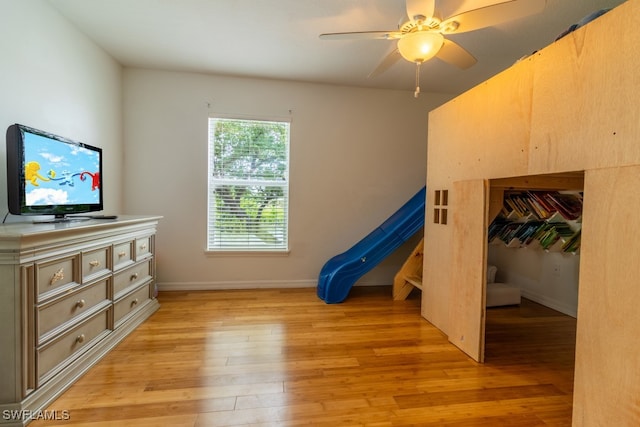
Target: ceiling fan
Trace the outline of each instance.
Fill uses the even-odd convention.
[[[462,69],[467,69],[477,62],[476,58],[461,46],[445,37],[446,35],[463,33],[499,24],[541,12],[546,4],[546,0],[503,0],[491,5],[470,10],[450,17],[442,18],[436,9],[435,0],[406,0],[407,21],[398,26],[398,30],[327,33],[319,35],[321,39],[337,40],[354,39],[372,39],[397,40],[397,47],[387,55],[369,75],[369,79],[381,74],[402,58],[417,64],[416,69],[416,85],[415,98],[420,94],[419,78],[420,64],[435,57]]]

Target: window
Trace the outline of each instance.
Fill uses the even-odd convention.
[[[288,197],[289,145],[290,123],[286,121],[272,121],[220,118],[209,118],[208,244],[207,249],[211,251],[288,251]]]

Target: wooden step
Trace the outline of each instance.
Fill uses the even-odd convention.
[[[393,291],[393,300],[405,300],[411,291],[415,288],[422,290],[422,276],[424,239],[421,239],[419,243],[412,252],[394,278]]]
[[[416,276],[405,276],[405,281],[409,283],[415,287],[421,290],[422,290],[422,277]]]

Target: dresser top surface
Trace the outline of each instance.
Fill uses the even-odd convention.
[[[141,225],[146,223],[155,224],[163,217],[159,216],[147,216],[121,215],[114,219],[94,219],[80,218],[62,222],[48,223],[19,222],[7,223],[0,225],[0,241],[28,239],[40,236],[62,234],[80,234],[97,232],[101,230],[114,229],[130,226]]]

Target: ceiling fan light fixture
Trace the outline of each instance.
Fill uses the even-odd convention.
[[[402,57],[408,61],[418,63],[424,62],[434,57],[438,52],[442,46],[444,39],[443,35],[437,32],[425,31],[418,31],[407,35],[406,35],[399,40],[397,46]]]

